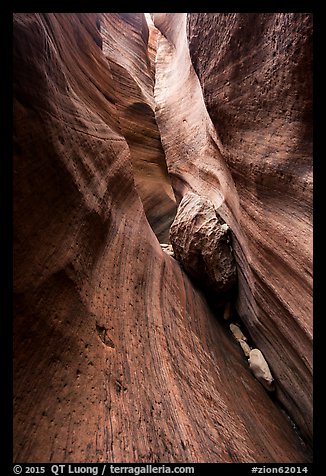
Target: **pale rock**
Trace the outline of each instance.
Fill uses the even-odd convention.
[[[229,326],[232,333],[236,340],[241,340],[246,341],[247,339],[244,335],[239,327],[235,324],[231,323],[230,326]]]
[[[171,244],[168,244],[160,243],[160,245],[163,251],[170,256],[174,257],[174,252]]]
[[[250,354],[251,348],[245,340],[241,339],[238,340],[238,341],[246,357],[248,358]]]
[[[255,348],[250,351],[248,360],[249,364],[251,370],[255,376],[262,384],[267,390],[272,391],[274,390],[274,380],[271,374],[268,364],[265,359],[261,351]]]

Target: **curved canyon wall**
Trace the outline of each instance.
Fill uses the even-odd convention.
[[[117,111],[121,131],[128,144],[133,167],[133,174],[136,187],[142,200],[147,218],[159,241],[168,242],[168,231],[176,211],[175,197],[171,186],[159,133],[155,118],[153,57],[155,53],[155,31],[153,40],[149,44],[150,35],[146,20],[143,14],[105,14],[101,16],[100,30],[103,41],[103,52],[108,61],[113,81],[111,86]]]
[[[156,115],[170,175],[178,202],[188,190],[209,198],[233,232],[233,245],[238,266],[239,286],[237,309],[254,342],[263,352],[276,379],[276,394],[307,439],[312,437],[312,129],[312,20],[309,14],[192,14],[154,14],[154,23],[160,31],[156,70],[155,97],[157,104]]]
[[[163,252],[148,221],[158,224],[158,233],[167,233],[175,202],[161,154],[169,155],[153,118],[154,103],[151,78],[151,65],[146,54],[148,33],[142,14],[49,14],[14,14],[14,17],[14,302],[14,462],[21,462],[305,462],[311,459],[310,451],[298,436],[288,419],[250,372],[246,361],[228,329],[212,313],[203,294],[193,284],[174,259]],[[204,184],[208,180],[207,195],[224,203],[221,191],[210,192],[211,170],[206,174],[198,169]],[[222,156],[219,165],[227,178],[225,188],[235,190]],[[191,154],[183,167],[193,173]],[[172,180],[178,198],[181,190]],[[228,200],[237,204],[237,193]]]

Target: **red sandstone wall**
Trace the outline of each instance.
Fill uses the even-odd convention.
[[[134,163],[128,146],[123,116],[124,106],[116,75],[112,73],[111,60],[103,47],[116,20],[119,26],[110,35],[123,45],[130,25],[128,18],[109,16],[104,20],[107,32],[100,40],[95,14],[15,14],[14,19],[14,394],[14,462],[90,462],[103,461],[124,462],[269,461],[296,462],[310,460],[310,453],[301,443],[287,419],[272,402],[262,386],[251,374],[240,350],[225,327],[212,315],[204,298],[173,259],[163,253],[147,220],[134,174]],[[131,23],[134,34],[144,46],[142,21]],[[133,56],[143,74],[148,65],[143,63],[145,56],[136,49]]]

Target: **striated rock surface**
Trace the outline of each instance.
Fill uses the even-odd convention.
[[[101,15],[101,31],[103,52],[108,61],[108,74],[111,80],[108,98],[114,101],[119,119],[120,129],[129,146],[135,184],[138,192],[142,200],[147,218],[152,228],[160,241],[165,242],[168,238],[169,228],[176,211],[175,199],[168,174],[165,158],[154,114],[155,105],[153,93],[154,85],[154,72],[153,57],[155,53],[155,37],[158,33],[151,28],[151,36],[144,15],[140,13],[134,14],[113,13]],[[121,32],[123,32],[123,41],[121,41]],[[151,52],[149,57],[147,49]]]
[[[153,80],[153,86],[154,88],[155,80],[155,66],[157,50],[157,43],[159,32],[155,27],[152,19],[150,14],[146,13],[145,12],[145,16],[147,23],[149,32],[148,39],[147,51],[150,64],[150,70]]]
[[[163,252],[145,214],[149,213],[137,184],[134,151],[126,124],[127,118],[135,128],[135,115],[127,115],[124,79],[131,85],[130,71],[140,90],[144,91],[144,72],[148,66],[141,48],[147,49],[141,17],[107,14],[101,24],[97,14],[14,14],[14,159],[14,403],[14,462],[73,462],[304,462],[312,459],[309,450],[294,431],[289,421],[251,373],[239,347],[225,327],[212,314],[202,293],[197,290],[175,260]],[[109,38],[120,46],[119,56],[129,57],[133,63],[111,56],[105,46]],[[148,125],[149,115],[143,113],[137,119]],[[131,29],[135,42],[130,45],[128,36]]]
[[[205,285],[205,289],[210,289],[215,292],[217,296],[222,295],[231,289],[235,285],[237,276],[235,262],[230,241],[229,228],[217,214],[212,203],[207,199],[198,196],[191,192],[189,192],[184,195],[182,200],[179,205],[176,216],[170,228],[170,239],[174,252],[175,257],[182,265],[189,275],[196,279],[201,285]]]
[[[218,212],[232,231],[232,244],[238,269],[239,289],[236,307],[255,345],[260,348],[269,364],[276,383],[276,395],[309,441],[312,435],[312,93],[312,20],[309,14],[288,13],[284,14],[199,13],[181,14],[154,14],[154,22],[160,32],[156,65],[155,97],[157,104],[156,115],[170,175],[178,203],[187,191],[192,191],[211,200]]]

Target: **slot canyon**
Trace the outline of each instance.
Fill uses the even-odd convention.
[[[13,311],[13,458],[18,463],[120,462],[131,463],[308,463],[312,461],[312,194],[313,184],[312,161],[312,13],[14,13],[13,18]]]

